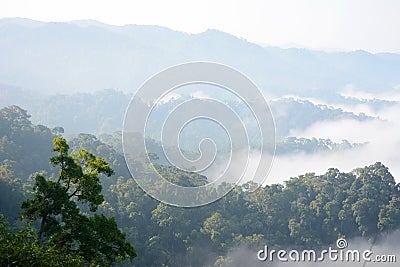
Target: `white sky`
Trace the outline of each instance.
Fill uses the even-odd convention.
[[[158,1],[150,0],[117,0],[113,1],[93,0],[39,0],[35,1],[9,0],[0,0],[0,18],[7,17],[22,17],[45,21],[64,21],[80,19],[91,19],[110,24],[120,25],[129,24],[146,24],[166,26],[172,29],[192,33],[202,32],[210,28],[221,30],[260,44],[288,47],[301,47],[326,50],[351,50],[362,49],[372,52],[393,52],[400,53],[400,1],[396,0],[251,0],[244,1],[226,0],[201,0],[197,1],[181,0],[162,0]]]

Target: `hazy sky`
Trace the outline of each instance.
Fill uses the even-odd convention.
[[[396,0],[251,0],[244,1],[224,0],[203,0],[199,1],[171,0],[158,1],[150,0],[117,0],[113,1],[91,0],[63,0],[59,1],[49,0],[28,1],[16,0],[0,0],[0,17],[23,17],[47,21],[64,21],[80,19],[92,19],[115,25],[132,24],[147,24],[164,26],[177,30],[192,33],[202,32],[209,28],[221,30],[261,44],[288,47],[302,47],[329,50],[351,50],[362,49],[373,52],[393,52],[400,53],[400,1]]]

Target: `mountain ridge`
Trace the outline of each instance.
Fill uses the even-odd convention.
[[[369,92],[391,91],[400,84],[400,54],[372,54],[368,52],[327,52],[293,48],[285,49],[273,47],[263,47],[240,38],[217,30],[209,30],[196,34],[191,34],[175,31],[164,27],[135,25],[114,26],[94,21],[50,22],[42,22],[18,18],[10,19],[0,19],[0,57],[4,60],[0,61],[0,83],[47,94],[75,92],[88,92],[110,88],[114,88],[133,93],[143,82],[156,73],[170,66],[190,61],[212,61],[229,65],[241,71],[251,78],[265,94],[277,97],[287,94],[297,94],[304,97],[315,96],[326,99],[332,98],[348,84],[358,89]]]

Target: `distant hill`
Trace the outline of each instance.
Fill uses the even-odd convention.
[[[350,83],[359,90],[371,92],[380,92],[392,89],[400,84],[400,54],[373,54],[363,51],[329,53],[302,49],[283,49],[271,47],[262,47],[226,33],[215,30],[211,30],[198,34],[188,34],[157,26],[128,25],[124,26],[113,26],[94,21],[80,21],[47,23],[17,18],[0,19],[0,83],[47,94],[79,92],[90,92],[110,88],[117,88],[126,92],[133,92],[150,76],[166,67],[187,61],[200,60],[214,61],[230,65],[242,71],[255,81],[266,94],[277,97],[287,94],[296,94],[302,96],[313,96],[328,100]]]
[[[16,104],[29,111],[34,123],[46,125],[52,127],[63,126],[66,134],[89,133],[93,134],[110,133],[122,129],[124,114],[130,99],[131,95],[114,89],[103,90],[90,93],[85,93],[46,95],[38,95],[13,87],[8,87],[0,84],[0,89],[3,93],[0,97],[0,108]],[[290,135],[290,130],[304,130],[315,122],[324,121],[332,121],[346,119],[361,121],[377,118],[362,114],[357,114],[340,109],[325,105],[318,105],[306,100],[289,97],[283,97],[270,101],[271,110],[275,120],[277,137],[281,139]],[[154,115],[162,122],[165,118],[165,114],[181,101],[177,100],[163,103],[154,109]],[[361,103],[368,104],[373,108],[387,107],[399,102],[392,102],[376,100],[369,102],[347,99],[348,103]],[[195,132],[191,132],[194,136],[210,133],[208,126],[203,129],[199,127]],[[154,137],[151,132],[157,131],[158,127],[150,128],[150,136]],[[237,110],[240,114],[242,106],[238,106]]]

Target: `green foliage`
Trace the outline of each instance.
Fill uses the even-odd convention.
[[[284,185],[276,184],[263,187],[251,194],[245,189],[253,185],[237,186],[223,198],[212,204],[197,209],[185,209],[159,204],[142,192],[132,179],[125,180],[121,176],[116,184],[110,187],[105,196],[109,201],[106,209],[112,214],[118,214],[117,218],[134,243],[141,244],[137,249],[140,256],[137,260],[137,266],[159,266],[163,264],[170,266],[205,266],[204,258],[215,259],[208,265],[213,266],[215,260],[222,261],[222,257],[232,248],[239,246],[253,247],[257,244],[267,243],[271,246],[282,247],[316,248],[333,243],[339,237],[373,236],[381,231],[388,231],[398,229],[400,222],[399,191],[393,177],[385,166],[380,163],[357,169],[349,173],[343,173],[336,169],[329,169],[324,175],[307,174],[287,180]],[[177,171],[169,170],[170,178],[176,183],[186,183],[191,174]]]
[[[47,267],[84,266],[82,256],[69,254],[67,251],[59,249],[53,246],[41,246],[38,244],[35,230],[30,225],[26,225],[22,230],[16,233],[12,233],[9,228],[8,224],[4,217],[0,215],[0,266],[28,266]]]
[[[81,133],[75,137],[70,140],[69,143],[72,149],[73,153],[77,153],[82,150],[91,151],[97,155],[103,158],[109,163],[110,167],[114,170],[116,175],[119,176],[129,177],[129,171],[126,165],[122,152],[118,152],[110,145],[106,144],[102,142],[95,136],[91,134],[85,134]],[[115,183],[110,179],[103,176],[101,180],[103,185],[107,187],[112,183]]]
[[[276,154],[280,155],[285,154],[302,153],[309,154],[320,152],[335,151],[342,151],[348,149],[360,147],[364,144],[362,143],[351,143],[346,140],[342,140],[341,143],[336,143],[329,139],[323,139],[311,138],[313,139],[304,138],[288,137],[276,143]]]
[[[378,163],[346,173],[330,168],[323,176],[311,173],[292,178],[283,183],[264,186],[250,194],[248,189],[254,185],[250,183],[236,187],[223,198],[211,204],[198,208],[177,208],[160,203],[146,194],[130,176],[120,152],[93,135],[80,134],[68,142],[54,133],[60,134],[61,129],[55,131],[30,124],[28,115],[16,107],[2,112],[0,143],[0,209],[12,223],[19,211],[15,203],[20,203],[25,197],[23,217],[36,222],[31,225],[38,226],[38,235],[29,226],[15,234],[2,229],[2,242],[7,245],[7,251],[1,250],[1,260],[31,258],[41,266],[45,266],[36,255],[43,253],[43,261],[51,262],[59,257],[59,262],[73,261],[78,264],[105,266],[139,254],[134,263],[126,262],[118,263],[122,266],[206,266],[229,265],[230,260],[227,254],[232,248],[246,246],[254,249],[264,244],[277,248],[284,247],[313,248],[332,244],[339,236],[349,238],[360,236],[370,237],[400,229],[400,188],[385,165]],[[207,182],[205,177],[164,165],[159,160],[152,163],[168,181],[185,186],[198,186]],[[33,175],[35,192],[29,192],[29,170],[46,170]],[[117,144],[119,135],[109,137],[108,142]],[[54,154],[50,156],[51,141],[54,137]],[[51,157],[51,167],[43,160]],[[118,178],[110,178],[114,168]],[[2,261],[0,265],[9,265],[9,261]],[[17,250],[15,259],[9,255]],[[135,245],[135,251],[127,241]],[[158,145],[153,143],[153,150]]]
[[[50,129],[42,125],[34,125],[29,121],[30,116],[27,111],[17,106],[11,106],[0,109],[0,162],[7,160],[13,162],[13,168],[17,177],[27,177],[32,173],[38,170],[49,170],[48,158],[49,158],[52,145],[51,141],[55,136]]]
[[[57,136],[53,141],[54,145],[53,150],[57,154],[50,159],[52,166],[60,168],[56,179],[47,179],[38,173],[35,178],[35,193],[32,199],[25,200],[22,204],[23,212],[20,217],[33,221],[40,220],[40,225],[38,235],[39,245],[50,244],[57,247],[61,250],[65,249],[75,255],[82,256],[86,262],[93,264],[99,264],[103,266],[108,266],[124,259],[132,259],[137,255],[131,244],[125,242],[125,235],[118,228],[114,218],[107,219],[103,214],[90,217],[81,213],[77,203],[84,203],[88,204],[91,212],[95,212],[104,199],[101,193],[102,187],[100,183],[99,175],[111,176],[113,171],[105,160],[83,149],[75,154],[69,155],[69,147],[65,139]]]
[[[381,210],[380,209],[378,226],[379,230],[386,231],[384,230],[389,231],[400,228],[400,197],[393,196],[389,203],[383,208]]]
[[[24,194],[22,191],[22,185],[20,179],[14,179],[14,172],[12,168],[12,163],[8,160],[4,160],[2,164],[0,163],[0,214],[4,214],[9,220],[17,220],[17,215],[20,211],[20,204],[24,198]]]

